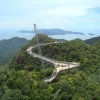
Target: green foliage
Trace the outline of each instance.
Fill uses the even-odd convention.
[[[8,63],[18,51],[21,47],[27,43],[28,43],[28,40],[23,38],[13,37],[15,38],[13,38],[6,40],[1,40],[0,43],[0,65],[4,65]]]
[[[5,68],[0,67],[0,100],[49,100],[96,100],[100,100],[100,51],[100,44],[98,43],[95,44],[91,46],[78,39],[61,43],[59,43],[51,45],[44,46],[40,49],[42,49],[42,53],[43,55],[54,59],[63,61],[80,62],[80,67],[74,70],[65,70],[60,72],[57,76],[55,80],[50,83],[46,83],[43,81],[43,77],[44,78],[51,75],[53,71],[54,67],[52,64],[48,64],[48,65],[43,71],[40,66],[41,64],[39,59],[34,58],[30,57],[26,51],[27,47],[31,45],[35,44],[35,38],[33,38],[31,42],[28,44],[21,48],[21,49],[18,53],[9,63]],[[45,35],[39,35],[40,41],[40,43],[49,42],[53,42],[54,40],[50,38]],[[37,53],[37,49],[32,50]],[[46,61],[44,65],[47,65]]]
[[[85,40],[84,42],[88,44],[92,45],[99,41],[100,41],[100,36],[96,37],[94,37],[90,39]]]
[[[1,100],[23,100],[23,97],[21,91],[17,89],[13,90],[9,90],[11,89],[7,90],[3,96],[2,96]]]

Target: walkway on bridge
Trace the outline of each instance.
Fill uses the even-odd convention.
[[[39,58],[39,59],[47,61],[53,64],[54,64],[55,68],[51,76],[47,78],[44,79],[45,82],[50,82],[55,79],[59,71],[73,68],[80,66],[80,63],[72,62],[56,61],[58,60],[51,59],[47,57],[37,54],[33,52],[32,53],[32,49],[37,47],[40,46],[46,45],[55,44],[59,42],[50,42],[52,43],[47,43],[35,45],[27,48],[27,52],[33,57]]]

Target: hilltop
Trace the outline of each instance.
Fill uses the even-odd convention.
[[[90,39],[85,40],[84,42],[88,44],[92,44],[91,45],[99,41],[100,41],[100,36],[96,37],[94,37]]]
[[[16,53],[16,51],[17,53],[19,49],[24,45],[30,41],[24,38],[14,37],[10,39],[4,39],[0,41],[0,65],[4,65],[7,64]]]
[[[100,69],[100,61],[99,63],[100,57],[99,50],[97,49],[98,45],[100,48],[100,44],[98,43],[94,46],[95,45],[90,45],[85,43],[81,40],[80,39],[76,39],[71,41],[65,41],[65,42],[41,47],[42,51],[42,55],[51,58],[61,61],[67,61],[73,62],[71,61],[79,62],[81,63],[80,67],[74,70],[69,70],[61,71],[58,75],[55,80],[50,83],[46,83],[42,81],[44,77],[50,76],[54,68],[54,66],[53,65],[46,62],[45,63],[45,68],[46,69],[42,70],[40,62],[40,60],[36,58],[32,58],[26,51],[27,48],[32,45],[36,44],[35,40],[35,36],[31,41],[20,49],[20,50],[9,63],[6,68],[4,71],[4,69],[0,69],[1,76],[0,77],[0,99],[5,100],[9,99],[10,100],[33,100],[34,97],[34,100],[52,100],[55,96],[55,100],[80,100],[78,99],[87,100],[99,100],[100,98],[100,73],[99,75]],[[42,34],[39,34],[40,43],[54,42],[54,39],[51,38],[46,35]],[[37,49],[34,49],[34,52],[38,53]],[[99,52],[94,52],[94,51],[98,51]]]
[[[7,40],[4,39],[0,41],[0,65],[4,65],[8,63],[13,57],[20,49],[21,47],[29,42],[30,41],[24,38],[14,37],[10,39],[5,39]],[[85,40],[84,42],[88,44],[92,44],[90,45],[94,44],[100,40],[100,36],[97,36],[99,37],[95,37],[90,39]],[[64,39],[54,39],[54,41],[63,42],[67,41],[66,42],[68,41]]]

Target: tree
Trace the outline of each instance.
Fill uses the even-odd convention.
[[[17,89],[11,90],[10,89],[6,91],[6,92],[1,99],[2,100],[23,100],[23,97],[21,91]]]

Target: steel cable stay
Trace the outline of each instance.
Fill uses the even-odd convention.
[[[45,33],[48,34],[48,32],[43,29],[40,26],[37,25],[35,25],[35,28],[33,32],[34,32],[34,36],[38,35],[38,34],[37,32],[39,29],[44,32],[44,35]],[[44,69],[47,65],[51,64],[45,61],[45,62],[44,61],[42,61],[43,65],[41,64],[43,69]],[[46,39],[46,37],[44,41],[48,42]],[[38,37],[38,41],[39,41],[39,37]],[[36,29],[36,27],[38,28]],[[40,50],[42,49],[40,48]],[[42,53],[41,53],[42,56]],[[46,62],[46,64],[45,63]],[[37,29],[38,29],[38,30]],[[41,34],[41,33],[40,33]]]
[[[36,24],[34,24],[34,31],[36,38],[36,40],[37,44],[32,46],[28,47],[26,51],[34,58],[36,58],[40,59],[42,67],[43,69],[44,67],[44,62],[42,61],[45,61],[53,64],[55,68],[51,76],[47,78],[43,79],[43,81],[48,82],[49,82],[53,81],[56,77],[59,71],[69,69],[75,68],[81,65],[79,64],[81,63],[71,62],[57,61],[58,60],[47,58],[49,57],[42,56],[41,47],[42,46],[55,44],[59,43],[63,43],[61,42],[56,42],[44,43],[40,44],[39,41],[38,34],[36,32]],[[38,47],[38,54],[35,53],[31,50],[34,48],[35,48]]]
[[[55,68],[53,72],[51,77],[48,79],[44,79],[45,82],[50,82],[55,79],[59,71],[63,70],[70,69],[80,66],[80,63],[72,62],[66,62],[54,60],[47,57],[43,56],[39,54],[37,54],[33,52],[32,53],[32,49],[40,45],[42,46],[45,45],[55,44],[59,42],[53,42],[51,43],[47,43],[35,45],[31,47],[28,48],[27,51],[32,57],[38,58],[42,60],[44,60],[51,63],[55,66]]]

